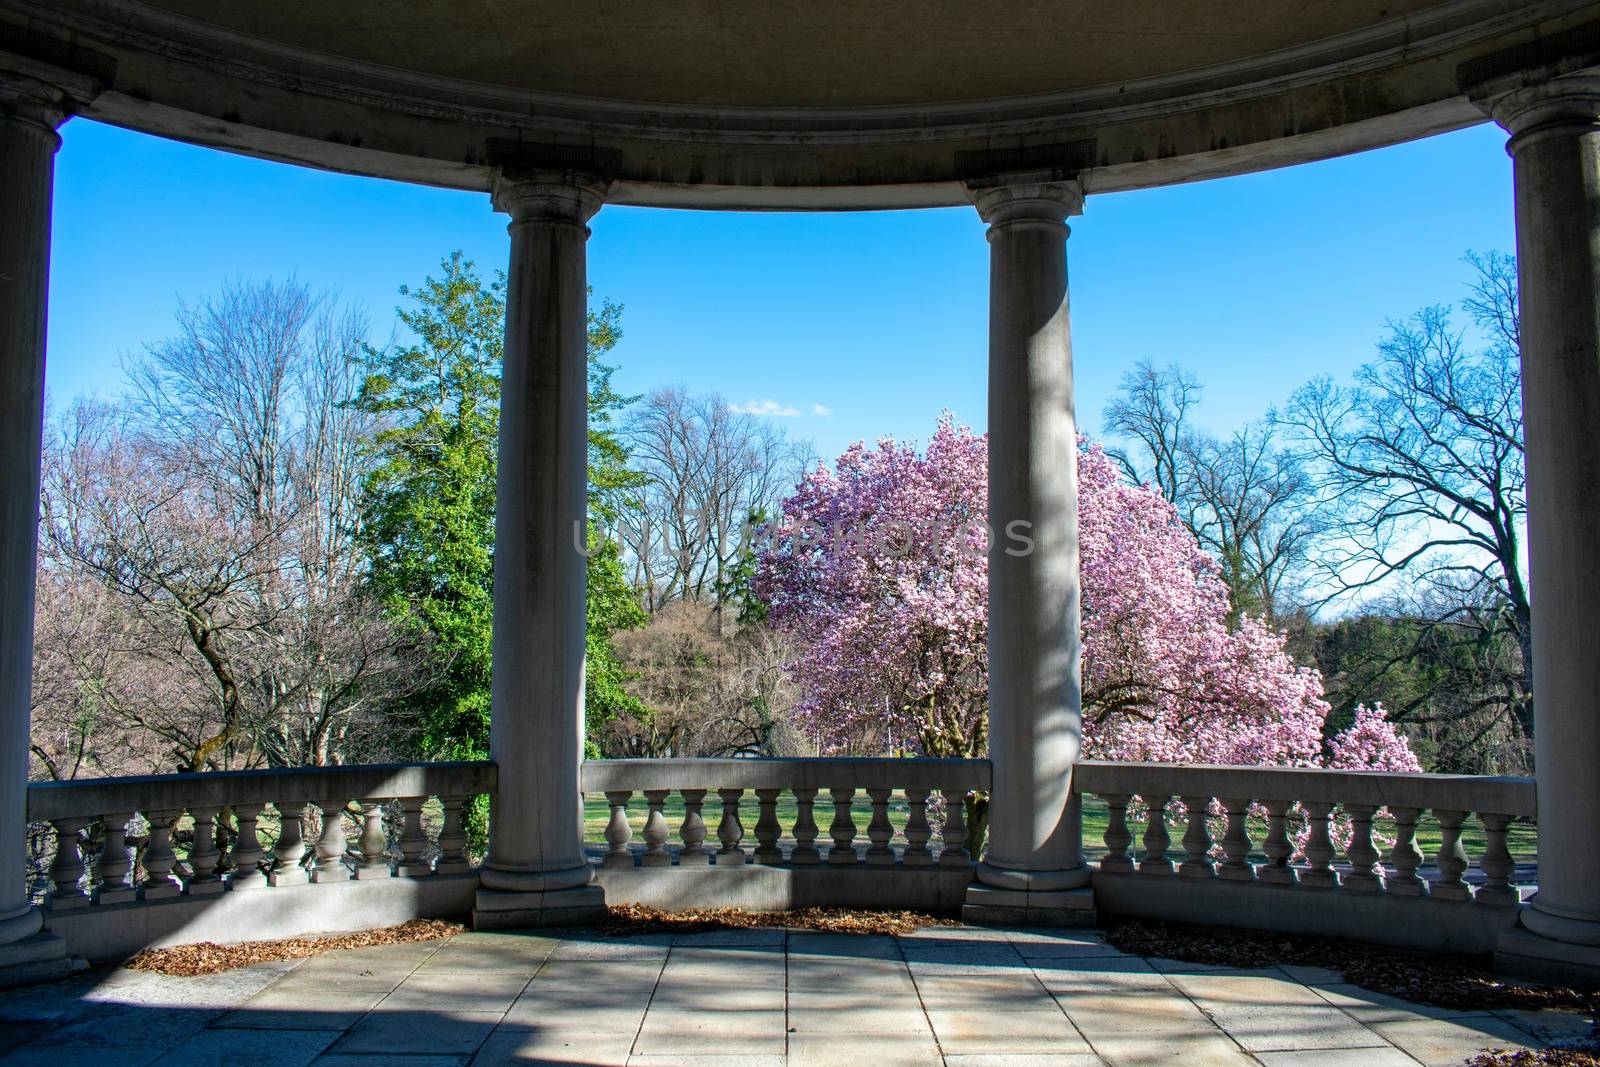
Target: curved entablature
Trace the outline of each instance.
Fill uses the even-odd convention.
[[[1392,143],[1482,121],[1462,79],[1578,69],[1600,62],[1600,3],[1571,0],[1451,0],[1445,3],[1149,5],[1139,17],[1089,4],[985,6],[980,20],[959,3],[931,2],[894,24],[862,16],[867,5],[824,5],[805,19],[713,2],[669,15],[625,4],[550,11],[510,0],[407,5],[407,17],[348,0],[223,8],[181,0],[0,0],[0,51],[95,82],[79,113],[119,125],[239,152],[330,169],[459,188],[489,190],[497,174],[578,168],[611,181],[613,202],[705,208],[877,208],[965,203],[961,181],[1004,172],[1076,177],[1090,193],[1158,185],[1268,168]]]

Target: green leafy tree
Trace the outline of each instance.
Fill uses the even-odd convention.
[[[486,282],[459,251],[442,261],[442,274],[399,292],[410,303],[397,311],[412,343],[368,352],[369,371],[357,403],[383,420],[371,444],[374,462],[364,484],[365,528],[373,581],[390,611],[429,644],[435,680],[410,698],[419,728],[414,747],[424,759],[474,759],[488,756],[496,458],[505,308],[504,274]],[[624,575],[617,550],[591,522],[588,567],[588,708],[592,728],[626,706],[622,671],[608,641],[619,629],[640,625],[644,619]],[[613,515],[633,482],[625,453],[610,427],[614,413],[630,402],[610,385],[614,368],[600,359],[620,340],[621,307],[608,301],[588,316],[590,513],[602,521]]]

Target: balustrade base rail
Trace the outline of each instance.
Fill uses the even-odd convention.
[[[225,892],[209,896],[185,895],[155,902],[138,901],[101,905],[47,914],[49,929],[65,939],[71,953],[93,963],[123,960],[143,949],[208,941],[226,943],[357,932],[402,923],[416,918],[464,920],[471,910],[479,879],[475,871],[456,875],[436,875],[423,879],[388,878],[287,886],[252,892]]]
[[[633,903],[670,911],[731,907],[755,911],[784,911],[815,907],[840,907],[880,910],[908,910],[951,915],[959,913],[972,877],[972,866],[887,867],[778,866],[748,864],[736,867],[598,867],[597,882],[604,890],[607,905]]]
[[[1517,926],[1516,907],[1481,907],[1473,903],[1353,891],[1341,888],[1318,889],[1258,882],[1198,881],[1176,877],[1153,878],[1135,873],[1116,873],[1097,870],[1091,878],[1100,922],[1115,918],[1158,920],[1242,930],[1321,937],[1387,945],[1411,950],[1479,955],[1494,951],[1498,937]]]

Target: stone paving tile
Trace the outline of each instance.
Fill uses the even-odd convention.
[[[1299,1006],[1286,1008],[1266,1006],[1256,1007],[1235,1007],[1207,1010],[1215,1023],[1247,1050],[1253,1052],[1356,1048],[1387,1045],[1385,1039],[1336,1008]]]
[[[550,953],[550,960],[665,960],[671,946],[666,940],[658,938],[649,940],[631,938],[626,940],[585,940],[563,941]]]
[[[1175,991],[1131,993],[1125,991],[1110,993],[1062,993],[1055,996],[1061,1008],[1086,1036],[1113,1035],[1146,1031],[1214,1031],[1216,1027],[1209,1016],[1192,1002]]]
[[[914,1001],[885,1006],[877,1003],[864,1003],[857,997],[855,1003],[847,1006],[825,1008],[798,1006],[791,1002],[788,1008],[788,1026],[791,1034],[838,1033],[869,1034],[880,1036],[932,1033],[929,1021],[920,1003]]]
[[[658,983],[665,963],[664,959],[642,961],[634,960],[603,961],[593,960],[550,960],[536,973],[528,986],[529,991],[563,989],[587,993],[585,1003],[610,995],[641,991],[648,994]]]
[[[1485,1014],[1481,1009],[1467,1010],[1453,1009],[1408,1001],[1369,990],[1353,984],[1342,984],[1308,986],[1326,1002],[1366,1024],[1408,1021],[1427,1018],[1438,1019],[1460,1018]]]
[[[818,959],[790,960],[787,969],[787,985],[791,989],[833,990],[843,988],[855,989],[871,995],[888,992],[913,990],[912,975],[903,961],[864,959]]]
[[[916,982],[918,994],[929,1009],[956,1010],[979,1010],[1009,1012],[1060,1011],[1054,999],[1036,977],[1029,973],[1011,973],[919,977]]]
[[[1456,1064],[1487,1048],[1522,1049],[1538,1049],[1541,1043],[1504,1020],[1489,1014],[1451,1019],[1422,1019],[1394,1022],[1374,1022],[1372,1029],[1425,1065],[1443,1067]]]
[[[787,1063],[801,1067],[861,1067],[864,1059],[874,1067],[927,1067],[940,1064],[940,1049],[931,1033],[921,1034],[886,1034],[867,1037],[855,1035],[842,1039],[820,1034],[789,1034]]]
[[[151,1048],[159,1051],[176,1044],[200,1030],[223,1013],[216,1009],[189,1010],[163,1005],[98,1004],[71,1022],[57,1027],[38,1039],[30,1048],[81,1049],[142,1049]]]
[[[1236,1007],[1249,1008],[1287,1006],[1324,1007],[1327,1002],[1313,990],[1289,979],[1275,970],[1240,971],[1222,973],[1194,974],[1173,973],[1166,976],[1172,984],[1207,1010]]]
[[[1594,1018],[1588,1014],[1574,1011],[1504,1009],[1491,1012],[1539,1040],[1547,1042],[1566,1042],[1599,1036]]]
[[[350,1027],[388,995],[386,991],[335,989],[316,991],[298,988],[286,990],[280,986],[271,987],[247,1001],[240,1009],[228,1013],[212,1023],[212,1027],[246,1029],[297,1030],[329,1030],[342,1031]]]
[[[307,1067],[339,1037],[338,1033],[322,1030],[275,1030],[271,1031],[207,1030],[163,1052],[160,1058],[161,1067],[215,1067],[219,1064],[256,1062],[269,1063],[276,1067]]]
[[[901,945],[892,937],[880,936],[804,932],[791,934],[787,943],[789,959],[812,957],[902,959]]]
[[[1256,1053],[1256,1059],[1265,1067],[1417,1067],[1417,1061],[1400,1050],[1390,1046],[1342,1050],[1286,1051]]]
[[[1104,957],[1098,958],[1055,959],[1031,961],[1033,975],[1052,993],[1080,992],[1101,994],[1158,992],[1177,995],[1177,990],[1166,977],[1154,971],[1145,960],[1137,957]]]
[[[628,1067],[771,1067],[784,1067],[788,1061],[783,1054],[740,1055],[708,1055],[695,1053],[686,1055],[664,1054],[631,1055],[627,1061]]]
[[[650,1010],[719,1011],[781,1011],[785,1009],[786,993],[781,974],[768,981],[755,980],[709,981],[701,980],[675,981],[665,977],[650,1002]]]
[[[839,1011],[860,1008],[864,1006],[921,1013],[924,1006],[916,991],[910,988],[888,992],[876,991],[865,997],[860,990],[848,987],[839,987],[832,989],[789,989],[787,998],[788,1010],[792,1013],[796,1011],[814,1012]]]
[[[778,946],[784,946],[788,936],[787,931],[781,928],[745,928],[737,929],[674,934],[674,947]]]
[[[390,1067],[466,1067],[472,1057],[465,1055],[424,1054],[385,1056],[385,1063]],[[372,1057],[356,1055],[326,1054],[313,1061],[312,1067],[373,1067]]]
[[[1145,1067],[1149,1065],[1181,1065],[1185,1067],[1250,1067],[1257,1062],[1241,1050],[1233,1041],[1220,1031],[1148,1032],[1091,1038],[1093,1049],[1109,1067]]]
[[[1093,1053],[1042,1054],[1028,1053],[987,1053],[968,1055],[948,1055],[944,1057],[945,1067],[1098,1067],[1105,1062]]]
[[[1011,1014],[982,1011],[947,1011],[929,1009],[928,1016],[941,1048],[948,1054],[998,1052],[1074,1053],[1090,1051],[1090,1047],[1066,1016],[1060,1013],[1026,1012]]]
[[[381,1012],[367,1015],[329,1050],[338,1053],[446,1053],[457,1054],[474,1052],[500,1020],[502,1014],[493,1012]]]
[[[600,1033],[636,1033],[650,1003],[649,994],[631,994],[625,998],[598,997],[580,990],[563,990],[560,997],[526,993],[512,1004],[500,1024],[501,1029],[553,1028],[583,1026]]]
[[[500,1064],[564,1064],[625,1065],[628,1061],[634,1034],[603,1034],[587,1028],[563,1029],[542,1030],[496,1030],[483,1041],[472,1061],[473,1067],[493,1067]]]
[[[489,973],[457,974],[425,974],[417,972],[403,982],[377,1005],[377,1011],[482,1012],[504,1013],[521,994],[529,982],[529,977],[517,974]]]
[[[451,944],[422,962],[416,973],[461,974],[498,973],[519,973],[529,977],[536,972],[551,954],[555,945],[535,941],[527,943],[489,943]]]
[[[681,1054],[692,1051],[708,1054],[771,1054],[784,1052],[786,1029],[785,1014],[781,1011],[730,1012],[712,1013],[669,1011],[651,1011],[646,1015],[632,1050],[638,1054]]]

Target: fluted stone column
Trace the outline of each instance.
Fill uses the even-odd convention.
[[[26,817],[36,554],[39,499],[51,210],[54,157],[60,142],[55,129],[67,118],[65,94],[52,86],[0,65],[0,984],[53,976],[69,969],[62,939],[42,931],[41,914],[29,904],[25,891]]]
[[[1077,513],[1077,456],[1066,256],[1067,216],[1081,212],[1082,194],[1075,182],[973,185],[968,192],[988,227],[991,260],[988,431],[989,599],[988,603],[989,747],[993,768],[987,846],[977,873],[983,887],[968,895],[972,918],[1063,920],[1088,907],[1085,890],[1090,874],[1082,859],[1079,811],[1070,788],[1081,740],[1080,613]]]
[[[498,790],[491,812],[489,852],[482,867],[474,917],[476,928],[494,928],[572,923],[599,915],[605,902],[582,850],[582,808],[579,776],[584,734],[585,546],[587,491],[586,221],[601,207],[605,186],[587,176],[559,173],[503,183],[495,190],[494,206],[512,216],[500,425],[494,588],[491,751],[499,769]]]
[[[1600,76],[1574,76],[1512,91],[1492,101],[1491,113],[1512,135],[1507,145],[1514,171],[1527,479],[1539,844],[1538,891],[1521,915],[1524,927],[1563,948],[1523,939],[1511,952],[1552,954],[1600,973],[1600,942]]]

